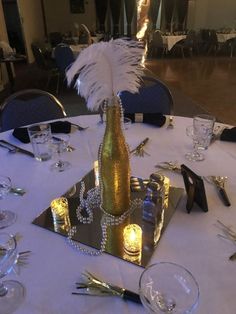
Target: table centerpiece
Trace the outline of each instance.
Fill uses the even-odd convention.
[[[104,213],[110,215],[115,218],[127,213],[130,207],[130,176],[129,151],[122,131],[121,122],[123,119],[123,114],[122,105],[119,98],[119,92],[126,90],[132,93],[137,93],[140,85],[143,68],[141,65],[143,50],[140,42],[118,39],[107,42],[101,42],[91,45],[80,53],[76,60],[67,71],[67,76],[68,84],[71,84],[76,76],[75,85],[78,92],[87,102],[88,109],[92,111],[98,111],[101,106],[105,104],[106,121],[106,125],[104,137],[99,149],[98,157],[99,165],[99,183],[101,202],[100,207]]]

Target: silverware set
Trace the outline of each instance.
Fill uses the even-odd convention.
[[[134,154],[135,156],[144,157],[145,153],[146,155],[150,155],[144,150],[144,147],[147,143],[149,140],[148,136],[147,138],[146,138],[136,147],[130,151],[130,154]]]
[[[214,185],[217,189],[219,191],[220,197],[222,201],[225,206],[231,206],[231,204],[225,188],[225,184],[228,178],[225,176],[216,176],[210,175],[208,176],[202,176],[203,179],[207,182]],[[180,166],[177,161],[165,161],[157,164],[155,167],[164,170],[169,170],[174,172],[181,173],[181,169]]]

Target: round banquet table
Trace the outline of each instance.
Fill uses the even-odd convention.
[[[20,251],[32,250],[27,267],[21,267],[19,275],[12,273],[3,278],[19,280],[27,288],[24,302],[15,313],[19,314],[112,313],[145,313],[144,308],[140,305],[122,300],[117,297],[103,297],[75,296],[71,294],[83,271],[88,270],[106,281],[133,291],[137,293],[139,279],[143,268],[104,253],[96,257],[88,256],[70,247],[64,237],[32,224],[32,220],[50,205],[51,200],[60,196],[83,177],[93,166],[104,131],[104,125],[98,124],[99,118],[96,114],[89,116],[80,116],[66,119],[90,128],[84,131],[74,130],[71,134],[70,144],[76,148],[74,152],[66,153],[62,156],[73,164],[71,169],[61,173],[52,172],[49,168],[52,160],[41,162],[22,154],[10,154],[4,149],[0,148],[1,174],[9,176],[15,186],[25,188],[27,192],[24,196],[9,195],[0,201],[1,209],[8,209],[17,213],[17,222],[3,230],[12,234],[20,233],[22,237],[18,245]],[[167,129],[165,125],[159,128],[140,123],[133,124],[124,133],[131,150],[146,137],[150,138],[144,149],[150,154],[143,157],[131,156],[131,174],[145,178],[157,170],[155,166],[158,162],[174,160],[185,164],[199,175],[208,175],[212,174],[229,176],[226,187],[232,206],[228,207],[224,206],[215,187],[206,183],[205,185],[209,211],[205,213],[195,207],[189,215],[186,211],[186,195],[184,195],[157,246],[149,264],[161,261],[170,261],[184,266],[195,276],[200,288],[200,299],[196,314],[235,314],[236,304],[235,292],[236,262],[227,260],[229,256],[236,251],[236,245],[217,236],[220,231],[216,225],[217,219],[236,228],[236,174],[235,170],[236,154],[235,143],[215,141],[206,152],[206,159],[201,162],[187,162],[183,155],[192,148],[191,139],[186,136],[185,127],[193,122],[190,118],[174,117],[174,129]],[[22,144],[12,136],[12,131],[0,133],[0,137],[31,151],[31,144]],[[184,187],[183,180],[180,174],[164,171],[169,177],[173,186]]]

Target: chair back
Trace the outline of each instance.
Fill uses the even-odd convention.
[[[79,44],[86,44],[90,45],[92,43],[92,39],[91,34],[88,28],[85,24],[81,24],[80,27]]]
[[[69,46],[65,45],[57,45],[57,46],[54,51],[54,55],[57,66],[59,69],[61,73],[65,74],[66,69],[73,63],[75,59],[74,56],[72,49]]]
[[[38,67],[45,70],[47,67],[46,59],[45,58],[41,49],[38,45],[32,43],[31,46],[32,51],[35,59],[35,61]]]
[[[66,115],[63,105],[60,102],[55,96],[45,91],[40,90],[36,89],[27,89],[15,93],[8,97],[4,102],[2,106],[1,121],[1,131],[6,131],[18,127],[25,126],[31,124],[55,119],[59,119],[65,117]]]
[[[157,79],[146,75],[143,79],[143,84],[140,89],[139,93],[133,94],[127,91],[124,91],[119,94],[122,104],[125,113],[155,113],[172,114],[173,110],[173,99],[170,91],[168,87],[164,83]]]
[[[155,31],[152,36],[152,44],[153,48],[162,48],[163,46],[163,39],[160,31]]]
[[[57,45],[61,43],[63,38],[61,33],[59,32],[51,32],[49,35],[49,40],[52,47],[53,48],[57,46]]]

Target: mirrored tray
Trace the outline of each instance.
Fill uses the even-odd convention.
[[[142,208],[136,208],[130,216],[121,224],[117,226],[108,226],[107,233],[108,236],[105,251],[107,253],[140,266],[145,267],[148,263],[157,245],[158,241],[157,240],[154,246],[153,235],[153,227],[142,219]],[[79,203],[79,194],[82,180],[85,184],[87,192],[89,190],[95,186],[95,177],[93,169],[80,181],[74,185],[63,195],[67,198],[69,207],[69,217],[71,226],[77,225],[77,231],[73,238],[73,240],[77,241],[87,246],[97,249],[101,248],[102,232],[100,222],[103,214],[98,207],[93,213],[93,222],[89,224],[83,224],[79,222],[76,216],[76,209]],[[138,224],[142,229],[142,249],[138,255],[131,255],[125,252],[123,244],[123,230],[127,224],[132,224]],[[168,207],[164,209],[163,222],[159,231],[160,237],[167,226],[183,194],[184,189],[170,186],[168,202]],[[60,234],[63,236],[67,236],[67,231],[56,227],[53,222],[51,207],[47,207],[38,217],[36,217],[32,223],[46,229]],[[132,177],[131,180],[138,181],[138,188],[131,188],[131,199],[139,198],[144,199],[145,193],[145,182],[148,180],[143,180],[139,178]]]

